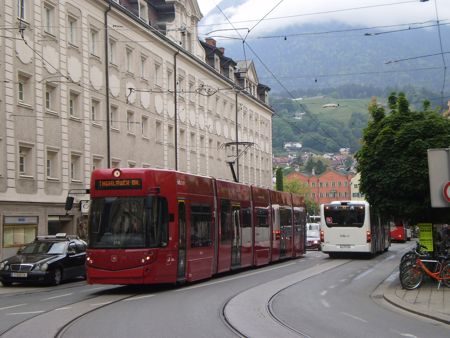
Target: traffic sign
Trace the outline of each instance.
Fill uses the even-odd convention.
[[[449,204],[450,202],[450,182],[447,182],[444,186],[443,190],[443,194],[445,199]]]

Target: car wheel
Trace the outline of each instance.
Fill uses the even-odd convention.
[[[62,270],[60,269],[55,269],[53,273],[51,283],[52,281],[52,285],[59,285],[61,283],[62,279]]]
[[[4,287],[8,287],[12,285],[12,282],[4,281],[1,282],[1,283]]]

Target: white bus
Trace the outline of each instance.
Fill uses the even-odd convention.
[[[362,201],[334,201],[327,204],[322,204],[320,208],[321,210],[321,248],[322,252],[327,253],[332,257],[339,253],[363,253],[373,255],[380,252],[387,251],[390,245],[390,231],[388,222],[384,222],[376,215],[371,212],[369,203]]]

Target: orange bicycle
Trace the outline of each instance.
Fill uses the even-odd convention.
[[[440,256],[436,259],[422,258],[418,254],[415,260],[410,264],[406,264],[401,268],[400,275],[400,281],[403,288],[409,290],[418,288],[422,283],[425,274],[438,281],[438,290],[443,282],[444,286],[450,287],[450,262],[448,259],[448,255]]]

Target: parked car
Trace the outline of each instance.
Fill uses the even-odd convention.
[[[320,250],[320,225],[317,223],[308,223],[306,224],[307,234],[307,239],[306,248],[309,249],[315,249]]]
[[[21,248],[16,255],[8,258],[0,262],[0,280],[3,286],[9,286],[15,283],[42,283],[54,285],[58,285],[64,280],[72,279],[78,277],[85,277],[85,270],[86,250],[87,244],[76,236],[61,234],[55,235],[39,236],[32,242]]]

